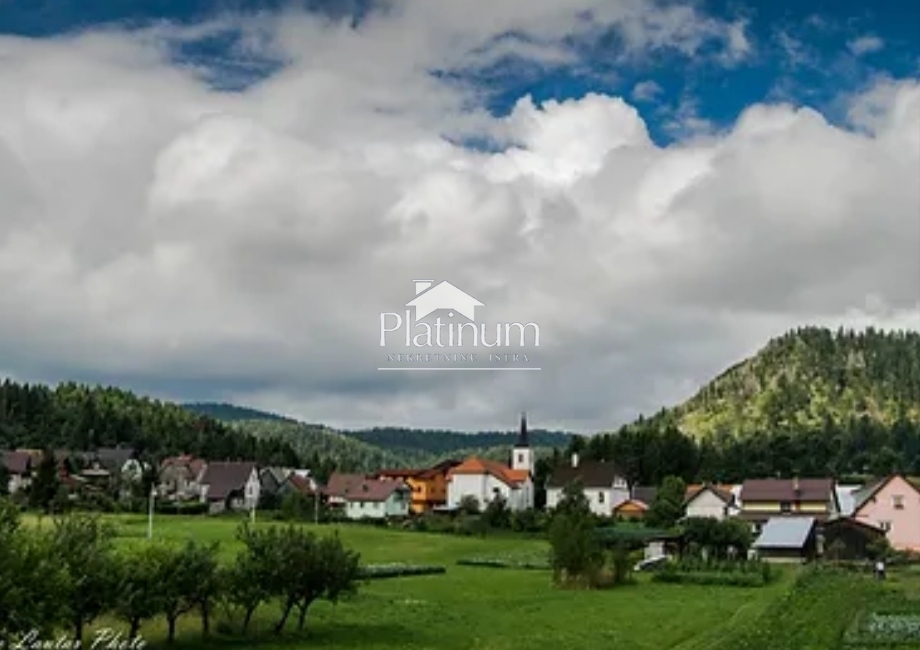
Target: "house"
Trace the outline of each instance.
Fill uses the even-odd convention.
[[[502,463],[477,457],[472,457],[453,467],[447,472],[447,509],[456,509],[465,498],[473,498],[483,508],[496,497],[502,497],[511,511],[531,510],[534,506],[534,493],[532,476],[533,466],[533,451],[530,447],[526,419],[526,414],[522,414],[520,432],[512,452],[512,463],[510,467]]]
[[[720,521],[732,515],[735,499],[730,486],[718,486],[709,484],[692,485],[687,488],[684,501],[685,517],[693,517],[712,518]]]
[[[807,516],[798,516],[792,517],[781,516],[768,518],[759,536],[753,543],[753,548],[761,559],[777,562],[802,562],[813,559],[817,556],[818,552],[816,517]]]
[[[870,484],[856,493],[854,499],[853,519],[879,527],[885,532],[889,542],[895,550],[920,552],[920,489],[900,474],[895,474]]]
[[[345,516],[352,520],[369,518],[380,519],[395,517],[406,517],[409,513],[411,490],[403,481],[393,480],[363,479],[360,483],[351,485],[349,490],[345,497]]]
[[[216,513],[228,510],[252,510],[256,508],[259,501],[261,487],[258,468],[254,462],[211,462],[206,466],[201,481],[201,501],[209,504],[209,512]]]
[[[578,454],[573,454],[569,464],[557,466],[553,471],[547,483],[547,509],[555,508],[563,496],[563,489],[577,481],[582,487],[592,512],[600,516],[612,516],[614,508],[632,498],[625,476],[614,463],[603,461],[581,461]],[[647,505],[649,503],[642,499],[634,499]]]
[[[277,493],[282,500],[290,493],[296,493],[308,498],[316,498],[321,496],[321,490],[315,480],[308,476],[295,471],[290,473],[278,488]]]
[[[412,494],[410,510],[414,515],[428,512],[447,505],[448,472],[452,469],[460,465],[460,461],[448,460],[426,469],[383,470],[376,473],[373,477],[384,480],[400,480],[405,482],[410,489]]]
[[[885,531],[875,526],[848,516],[842,516],[827,521],[823,526],[823,554],[830,559],[837,560],[859,560],[866,559],[869,555],[870,544],[885,538]]]
[[[765,522],[774,517],[810,517],[820,523],[838,515],[839,507],[833,479],[815,478],[791,479],[748,479],[742,484],[740,518],[751,523],[754,533],[758,533]]]
[[[291,471],[286,469],[274,467],[267,467],[260,470],[259,474],[260,484],[260,496],[265,497],[267,496],[272,497],[276,496],[279,492],[280,487],[286,480]]]
[[[360,486],[367,478],[364,474],[333,472],[330,476],[326,486],[322,491],[326,498],[330,507],[336,509],[344,509],[347,502],[347,496],[356,486]]]
[[[160,466],[157,493],[172,500],[181,500],[198,499],[201,495],[201,480],[207,466],[205,461],[189,455],[176,456],[163,459]]]
[[[27,489],[31,483],[32,476],[37,464],[32,454],[26,451],[9,451],[3,452],[2,461],[9,475],[8,493],[13,494],[21,490]]]
[[[455,311],[470,320],[475,320],[475,307],[485,305],[447,281],[443,281],[431,289],[432,281],[424,280],[415,280],[416,297],[407,303],[406,307],[415,307],[415,320],[417,321],[440,309],[447,309]]]
[[[615,517],[628,520],[640,520],[644,518],[649,506],[642,501],[635,499],[627,499],[614,506],[611,514]]]

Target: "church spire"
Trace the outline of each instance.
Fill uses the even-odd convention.
[[[526,417],[526,412],[521,413],[520,429],[519,436],[515,448],[530,448]]]

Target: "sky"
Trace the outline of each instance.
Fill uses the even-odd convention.
[[[354,0],[295,2],[0,0],[0,375],[31,382],[76,381],[120,386],[167,400],[233,402],[347,429],[384,425],[465,430],[512,429],[524,409],[533,427],[590,433],[615,427],[688,398],[705,382],[791,328],[809,325],[920,329],[920,4],[893,0],[865,3],[846,0],[663,2],[632,0]],[[407,347],[397,331],[381,342],[381,313],[404,313],[422,280],[449,283],[478,301],[473,324],[491,332],[507,323],[536,324],[541,338],[501,349],[528,359],[488,361],[499,347]],[[477,359],[399,361],[404,353],[477,354]],[[465,321],[442,309],[425,320]]]

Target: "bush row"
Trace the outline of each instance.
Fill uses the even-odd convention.
[[[531,560],[492,558],[468,558],[458,560],[457,565],[465,566],[496,568],[520,569],[531,570],[549,570],[551,566],[548,560],[539,561],[537,560]]]
[[[337,537],[321,537],[295,526],[272,526],[253,530],[244,522],[237,533],[243,547],[227,566],[217,562],[219,544],[205,545],[189,539],[184,545],[157,540],[134,540],[115,545],[114,530],[92,515],[74,513],[56,517],[50,527],[33,528],[20,526],[18,507],[0,498],[0,647],[21,647],[23,636],[38,631],[44,639],[65,630],[80,648],[84,630],[102,617],[111,617],[127,625],[129,640],[137,639],[142,622],[165,617],[169,642],[174,640],[177,620],[191,612],[200,615],[202,634],[208,636],[215,611],[225,614],[217,629],[231,633],[235,631],[229,621],[242,621],[242,633],[246,634],[255,611],[268,602],[281,602],[282,617],[273,625],[276,633],[282,632],[292,611],[297,611],[301,629],[308,609],[318,598],[336,602],[340,596],[355,592],[360,575],[358,554],[345,548]]]
[[[442,566],[426,565],[386,564],[380,565],[367,565],[361,568],[359,572],[360,578],[367,580],[400,577],[442,574],[446,573],[446,568]]]
[[[766,583],[760,574],[746,573],[709,572],[695,571],[672,571],[661,571],[654,574],[652,580],[656,582],[678,584],[713,585],[748,587],[763,587]]]

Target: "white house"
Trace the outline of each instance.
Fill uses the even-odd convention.
[[[631,497],[627,479],[614,463],[603,461],[580,461],[578,454],[573,454],[570,464],[557,466],[547,482],[547,509],[555,508],[563,496],[563,491],[567,486],[576,482],[580,483],[590,506],[592,512],[600,516],[611,516],[613,509]]]
[[[392,517],[408,517],[411,498],[411,489],[402,481],[366,479],[354,486],[344,497],[345,503],[344,512],[346,517],[350,519],[362,519],[369,518],[380,519]]]
[[[517,511],[534,508],[533,463],[533,452],[529,444],[526,420],[526,415],[522,414],[520,435],[512,451],[511,467],[495,461],[474,457],[469,458],[448,472],[447,495],[447,509],[456,509],[464,499],[470,497],[474,498],[480,507],[485,508],[497,495],[504,499],[510,510]]]
[[[685,506],[685,517],[694,517],[711,518],[721,520],[733,515],[733,508],[735,504],[734,496],[728,487],[706,484],[698,486],[691,486],[687,490],[684,506]]]

